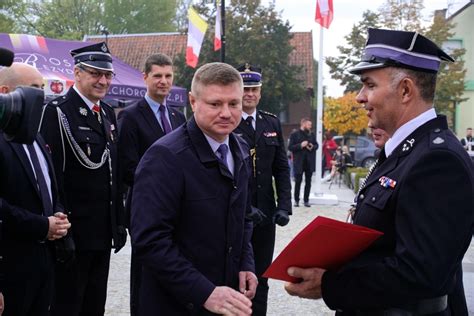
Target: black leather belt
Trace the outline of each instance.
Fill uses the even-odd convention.
[[[448,305],[447,299],[447,295],[444,296],[422,300],[416,303],[411,305],[407,308],[392,308],[384,310],[382,315],[387,316],[410,316],[427,315],[441,312],[447,309]]]

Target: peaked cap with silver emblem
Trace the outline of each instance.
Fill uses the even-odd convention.
[[[75,65],[81,64],[89,67],[101,70],[108,71],[113,71],[112,57],[108,48],[105,42],[100,42],[102,43],[98,43],[73,50],[69,51],[74,60]]]
[[[347,71],[353,74],[360,74],[364,71],[374,69],[386,67],[393,67],[406,68],[424,72],[437,73],[442,60],[447,61],[454,62],[453,58],[447,54],[433,42],[419,33],[415,32],[400,31],[381,29],[369,28],[368,33],[368,37],[362,61]]]
[[[258,87],[262,86],[262,73],[261,68],[252,65],[248,63],[245,64],[240,66],[236,68],[239,72],[243,80],[244,87]]]

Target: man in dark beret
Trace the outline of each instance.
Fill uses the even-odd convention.
[[[361,76],[362,87],[356,100],[363,105],[369,118],[369,124],[385,130],[390,137],[383,147],[376,165],[357,195],[353,223],[375,229],[385,233],[379,239],[360,255],[337,270],[326,271],[317,267],[306,269],[290,267],[287,273],[302,280],[301,284],[286,284],[286,290],[292,295],[316,299],[323,298],[326,304],[340,315],[468,315],[462,281],[462,259],[471,242],[474,219],[474,175],[469,157],[454,134],[449,130],[444,116],[437,115],[433,106],[437,73],[441,67],[446,67],[441,61],[455,61],[434,43],[419,33],[378,29],[370,29],[363,61],[348,71]]]
[[[66,95],[52,101],[45,108],[41,131],[52,152],[59,187],[63,192],[64,204],[70,213],[69,217],[73,226],[72,235],[76,248],[74,261],[63,264],[59,264],[56,271],[55,298],[51,315],[104,315],[111,247],[117,252],[126,242],[126,232],[124,228],[123,200],[119,190],[120,177],[118,165],[117,142],[118,138],[116,118],[113,109],[103,101],[114,76],[112,58],[105,43],[99,43],[71,51],[74,61],[75,84]]]

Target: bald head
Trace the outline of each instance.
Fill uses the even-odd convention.
[[[44,84],[43,78],[40,72],[34,67],[27,64],[21,63],[13,63],[11,67],[0,69],[0,93],[8,93],[12,91],[19,86],[27,86],[39,88],[43,88]]]

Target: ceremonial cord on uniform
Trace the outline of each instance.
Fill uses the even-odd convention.
[[[59,125],[63,128],[66,134],[68,142],[71,148],[73,153],[80,164],[86,168],[91,169],[99,169],[104,165],[106,161],[109,161],[109,168],[111,168],[110,154],[110,150],[106,144],[106,146],[102,155],[101,160],[99,163],[92,162],[87,156],[76,141],[73,136],[66,116],[58,106],[57,108]],[[63,172],[65,169],[65,149],[63,135],[60,127],[61,138],[63,150]]]
[[[379,163],[379,159],[376,159],[375,163],[370,167],[366,176],[363,180],[354,199],[354,202],[348,212],[347,219],[346,217],[346,222],[353,223],[356,208],[357,202],[359,195],[363,189],[364,189],[367,184],[369,178],[378,165]]]

